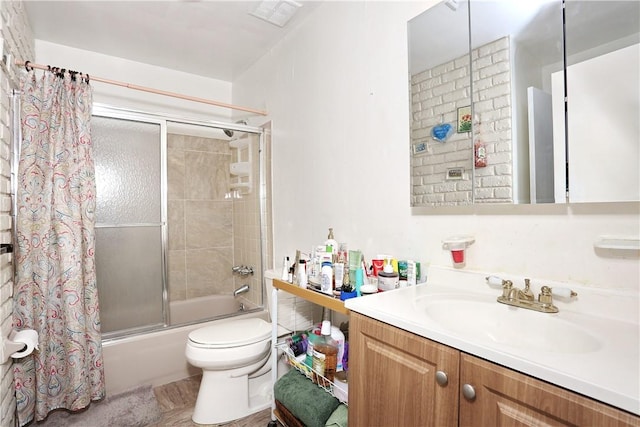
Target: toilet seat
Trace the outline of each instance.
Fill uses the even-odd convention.
[[[245,346],[262,341],[270,339],[271,335],[271,324],[259,318],[251,318],[249,319],[240,319],[227,322],[222,322],[209,326],[197,329],[188,334],[189,345],[200,348],[229,348]]]

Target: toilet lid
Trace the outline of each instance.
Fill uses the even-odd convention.
[[[259,318],[251,318],[249,319],[242,319],[219,323],[194,330],[188,336],[189,340],[196,344],[211,347],[234,347],[246,345],[265,340],[269,338],[271,334],[271,324]]]

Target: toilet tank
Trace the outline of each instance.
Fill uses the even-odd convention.
[[[283,291],[278,291],[278,309],[277,318],[279,329],[278,335],[281,336],[291,332],[311,329],[314,323],[314,319],[320,319],[322,314],[320,307],[308,301]],[[273,284],[273,279],[280,278],[280,274],[275,270],[267,270],[264,274],[268,307],[271,316],[272,312]]]

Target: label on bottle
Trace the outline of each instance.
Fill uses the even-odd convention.
[[[326,355],[318,351],[317,351],[314,346],[314,350],[312,350],[312,358],[313,380],[316,383],[322,383],[321,377],[324,376],[325,370],[325,363]]]
[[[318,344],[314,346],[313,355],[313,366],[315,382],[320,385],[327,387],[333,382],[337,366],[337,358],[338,348],[333,346],[324,344]]]

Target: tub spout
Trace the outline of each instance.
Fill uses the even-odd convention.
[[[233,293],[234,297],[235,297],[243,293],[245,293],[249,291],[249,285],[247,284],[245,284],[235,290],[234,291]]]

